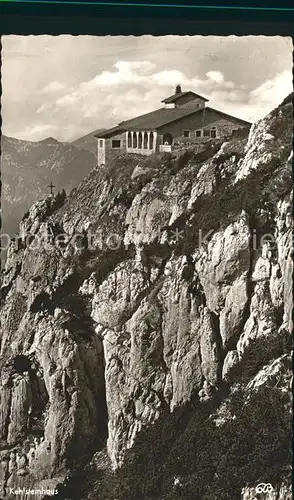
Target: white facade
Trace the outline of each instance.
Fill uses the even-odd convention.
[[[106,158],[105,149],[105,139],[99,138],[98,137],[97,144],[97,160],[98,166],[106,165],[105,164],[105,156]]]

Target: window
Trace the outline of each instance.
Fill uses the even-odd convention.
[[[190,130],[184,130],[183,133],[183,137],[185,138],[189,138],[190,136]]]
[[[135,132],[133,132],[133,148],[135,148],[136,150],[137,146],[137,133]]]
[[[99,140],[99,147],[102,148],[103,148],[103,140]]]
[[[121,146],[121,141],[119,140],[112,140],[112,148],[120,148]]]
[[[195,131],[195,135],[197,139],[198,138],[202,136],[202,131],[203,130],[199,129]]]
[[[143,143],[144,149],[147,149],[148,147],[148,136],[147,132],[144,132],[144,139]]]
[[[212,127],[211,132],[210,134],[211,138],[216,138],[216,127]]]
[[[210,137],[210,130],[209,129],[205,129],[203,132],[203,135],[206,137]]]
[[[151,130],[150,137],[150,141],[149,148],[152,149],[153,149],[154,141],[154,136],[152,131]]]

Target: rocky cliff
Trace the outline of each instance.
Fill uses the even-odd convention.
[[[216,140],[183,152],[149,157],[121,156],[102,170],[94,169],[60,207],[53,198],[36,203],[21,223],[19,238],[11,244],[2,282],[1,397],[1,481],[3,498],[14,498],[10,488],[59,488],[59,498],[124,499],[254,499],[256,484],[263,482],[272,484],[277,497],[284,487],[283,498],[290,498],[289,485],[291,419],[290,383],[291,379],[292,245],[291,188],[292,136],[292,102],[286,102],[252,127],[249,136],[237,135],[224,144]],[[24,492],[21,499],[34,498]]]

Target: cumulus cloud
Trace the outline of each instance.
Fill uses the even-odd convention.
[[[293,89],[292,76],[292,71],[284,71],[284,72],[277,74],[274,78],[266,80],[265,82],[253,90],[252,90],[250,94],[251,98],[259,102],[272,103],[272,102],[277,103],[283,100],[284,97],[289,94]]]
[[[206,73],[206,75],[207,77],[214,82],[218,83],[220,84],[224,82],[224,75],[219,71],[210,71]]]
[[[164,87],[177,84],[180,83],[184,84],[187,83],[187,78],[184,73],[176,69],[171,69],[163,71],[162,71],[155,73],[152,75],[150,75],[151,80],[157,85],[163,86]]]
[[[44,139],[44,137],[52,136],[56,133],[57,129],[56,125],[40,123],[32,126],[29,126],[24,129],[22,135],[24,140],[31,140],[38,141]]]
[[[175,85],[181,83],[183,90],[191,89],[209,98],[209,105],[238,117],[252,121],[259,119],[280,103],[283,98],[291,91],[291,71],[286,71],[277,75],[250,91],[243,85],[238,86],[231,80],[226,80],[224,74],[219,71],[210,70],[202,79],[197,76],[188,77],[185,73],[175,68],[161,71],[154,71],[156,66],[149,61],[142,62],[138,61],[117,61],[111,71],[103,71],[90,80],[82,82],[76,87],[58,98],[50,104],[46,103],[36,111],[41,114],[53,108],[58,117],[65,114],[70,115],[74,109],[78,110],[79,115],[89,122],[93,119],[93,128],[106,127],[112,126],[119,122],[140,114],[146,113],[161,106],[161,100],[174,92]]]
[[[53,81],[43,87],[42,92],[45,93],[55,93],[61,91],[65,89],[65,84],[57,81]]]
[[[267,80],[253,89],[249,90],[248,85],[244,84],[238,86],[233,82],[223,80],[219,85],[212,87],[207,84],[207,89],[210,99],[210,105],[214,107],[246,120],[253,122],[263,117],[282,102],[283,99],[293,90],[292,77],[292,72],[290,69],[277,74],[272,78]]]
[[[69,35],[54,37],[45,35],[32,37],[10,36],[3,37],[2,94],[2,132],[15,137],[38,140],[51,134],[60,140],[72,140],[97,128],[110,127],[123,120],[154,110],[162,105],[160,101],[173,93],[176,85],[180,84],[183,90],[192,90],[209,99],[208,105],[251,121],[261,118],[278,104],[292,90],[292,42],[281,37],[184,37],[178,36],[156,37],[94,37],[89,36],[73,37]]]
[[[80,86],[81,90],[86,91],[92,88],[109,86],[118,85],[126,83],[139,83],[143,79],[145,75],[150,73],[154,69],[155,65],[149,61],[118,61],[112,66],[116,69],[113,71],[104,71],[96,76],[91,80],[87,82],[83,82]]]
[[[155,71],[155,65],[148,61],[142,62],[136,62],[118,61],[113,65],[114,71],[103,71],[87,82],[83,82],[75,89],[57,99],[55,103],[56,107],[69,110],[76,105],[85,118],[89,119],[100,116],[97,126],[106,127],[111,126],[118,122],[134,116],[148,112],[160,106],[160,101],[174,91],[174,85],[181,83],[183,90],[190,89],[200,93],[209,98],[209,105],[242,118],[252,121],[258,119],[276,106],[291,90],[291,71],[286,71],[265,82],[261,85],[250,91],[243,84],[238,86],[231,80],[226,80],[224,74],[219,71],[212,70],[206,73],[202,79],[197,75],[189,78],[184,72],[174,68],[161,71]],[[111,90],[107,87],[106,82],[111,86]]]

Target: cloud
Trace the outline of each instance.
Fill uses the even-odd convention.
[[[276,106],[292,89],[292,47],[291,38],[258,36],[238,37],[194,36],[108,36],[104,37],[63,35],[56,37],[48,35],[28,36],[9,35],[2,38],[2,132],[15,137],[37,140],[53,134],[58,140],[70,140],[101,127],[109,127],[121,121],[158,108],[162,100],[173,93],[176,85],[180,84],[183,90],[192,90],[210,99],[208,105],[245,119],[258,120]]]
[[[46,111],[50,109],[50,103],[45,103],[41,105],[36,111],[37,114],[44,113],[42,112]]]
[[[292,74],[291,70],[279,73],[272,78],[267,80],[263,83],[250,91],[249,92],[243,84],[240,88],[229,92],[221,91],[215,91],[211,97],[216,105],[220,103],[223,110],[235,115],[253,122],[262,118],[281,103],[285,97],[293,91]]]
[[[57,130],[57,126],[52,124],[38,123],[40,124],[34,124],[36,125],[26,127],[22,132],[22,138],[26,140],[31,140],[38,141],[44,139],[44,138],[55,134]]]
[[[131,62],[127,61],[117,61],[113,66],[117,71],[104,71],[91,80],[80,85],[81,90],[88,90],[92,88],[110,86],[122,84],[127,83],[138,83],[148,74],[154,69],[155,66],[156,65],[148,61],[135,61]]]
[[[216,83],[220,84],[224,82],[224,75],[219,71],[210,71],[206,73],[206,76],[211,80]]]
[[[187,82],[187,78],[184,74],[184,73],[176,69],[170,69],[168,70],[162,71],[155,73],[152,75],[150,75],[150,77],[155,84],[158,85],[165,87],[167,86],[179,84],[184,84]]]
[[[41,92],[44,93],[55,93],[61,91],[65,89],[65,85],[63,83],[56,81],[54,81],[44,86]]]
[[[70,93],[68,93],[61,97],[56,100],[56,105],[59,106],[63,106],[72,105],[83,95],[78,91],[73,91]]]
[[[173,68],[156,72],[156,65],[149,61],[126,61],[120,60],[113,64],[113,70],[103,71],[88,81],[81,82],[77,87],[72,89],[52,102],[50,106],[47,102],[38,111],[39,113],[54,109],[57,116],[71,115],[76,112],[80,120],[93,121],[93,128],[112,126],[121,121],[153,110],[163,105],[159,102],[174,91],[175,85],[180,83],[183,89],[193,90],[209,98],[208,105],[238,117],[253,121],[265,115],[278,104],[287,94],[291,83],[290,72],[284,72],[268,80],[251,91],[242,84],[238,86],[231,80],[226,80],[222,72],[214,70],[208,71],[201,79],[197,74],[189,78],[183,71]]]
[[[277,104],[286,96],[293,91],[292,75],[292,71],[284,71],[284,72],[277,74],[274,78],[266,80],[264,83],[250,92],[251,99],[261,102],[266,103],[271,103],[273,102]]]

